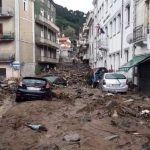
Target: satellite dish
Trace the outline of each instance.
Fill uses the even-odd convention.
[[[131,33],[127,35],[126,40],[128,44],[134,43],[133,42],[133,34]]]

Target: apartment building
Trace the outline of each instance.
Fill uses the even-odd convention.
[[[100,67],[105,67],[109,70],[117,71],[120,67],[131,59],[133,54],[132,47],[132,46],[129,41],[128,38],[132,38],[133,32],[133,8],[134,4],[133,1],[129,0],[93,0],[94,12],[94,28],[95,26],[94,33],[94,43],[93,41],[94,47],[94,51],[96,58],[94,62],[93,61],[94,65],[95,68]]]
[[[57,43],[57,33],[59,32],[59,28],[55,25],[55,21],[56,11],[54,2],[51,0],[35,0],[37,1],[31,0],[0,0],[0,76],[8,77],[17,77],[21,76],[34,75],[37,70],[41,71],[45,67],[49,68],[54,66],[58,62],[57,53],[57,49],[60,47]]]
[[[33,23],[34,25],[33,15],[34,13],[32,8],[33,6],[33,1],[28,1],[28,3],[24,0],[25,1],[11,0],[0,0],[0,76],[11,77],[15,77],[20,76],[21,72],[23,74],[27,71],[32,74],[32,70],[31,67],[33,67]],[[23,70],[28,69],[25,71]],[[15,62],[14,64],[12,63]]]
[[[46,69],[54,67],[59,61],[57,50],[59,49],[59,45],[57,41],[57,35],[59,31],[59,28],[55,25],[56,11],[55,5],[53,1],[51,0],[36,0],[35,3],[35,47],[36,51],[35,56],[37,64],[36,69],[42,68],[40,69],[48,68]]]
[[[92,31],[93,35],[89,37],[91,41],[90,45],[90,51],[91,55],[90,60],[92,68],[105,67],[109,70],[118,71],[122,72],[138,86],[140,90],[146,93],[150,93],[149,88],[150,90],[150,78],[149,80],[150,72],[149,70],[150,66],[150,24],[150,0],[134,0],[136,1],[130,0],[93,0],[93,7],[94,5],[93,14],[93,20],[89,27]]]
[[[87,24],[87,22],[83,24],[82,30],[80,34],[79,35],[79,44],[80,42],[79,46],[80,44],[79,49],[79,56],[81,60],[85,63],[89,64],[89,56],[90,58],[89,51],[89,39],[88,41],[89,33],[89,28]]]

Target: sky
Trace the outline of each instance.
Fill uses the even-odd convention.
[[[74,10],[78,10],[82,11],[86,13],[90,10],[92,10],[93,6],[92,8],[92,1],[94,0],[53,0],[55,3],[63,6],[66,7],[70,10],[70,9]]]

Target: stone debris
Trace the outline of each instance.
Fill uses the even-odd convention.
[[[120,137],[117,135],[113,135],[111,136],[105,137],[105,141],[106,140],[110,141],[115,139]]]
[[[80,135],[76,133],[72,134],[68,134],[63,137],[63,140],[67,142],[79,142],[80,140]]]

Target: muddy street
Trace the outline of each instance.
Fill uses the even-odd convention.
[[[94,89],[83,84],[74,83],[79,80],[74,77],[74,81],[71,77],[70,84],[66,87],[60,86],[53,89],[55,96],[51,101],[46,100],[32,101],[27,101],[20,103],[14,103],[14,96],[10,94],[1,96],[0,117],[0,150],[118,150],[146,150],[150,149],[150,132],[149,134],[150,123],[149,119],[150,115],[150,99],[144,95],[129,91],[127,94],[118,94],[104,93],[99,89]],[[68,80],[75,72],[83,80],[83,76],[78,74],[76,70],[71,70],[72,74],[68,71]],[[35,128],[40,125],[44,128]]]

